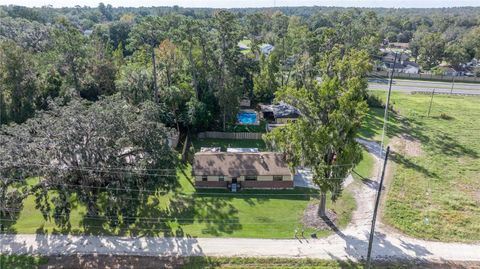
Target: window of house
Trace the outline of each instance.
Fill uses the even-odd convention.
[[[208,181],[208,177],[206,176],[202,176],[202,181]]]
[[[283,180],[283,176],[273,176],[273,181],[282,181]]]
[[[257,180],[257,176],[245,176],[245,180],[248,181],[256,181]]]
[[[224,181],[224,176],[220,176],[218,177],[219,181]]]

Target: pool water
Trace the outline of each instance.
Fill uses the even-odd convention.
[[[254,112],[247,112],[243,111],[243,112],[238,113],[237,118],[239,123],[242,124],[256,124],[257,122],[257,114]]]

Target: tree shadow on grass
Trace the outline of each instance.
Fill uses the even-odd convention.
[[[455,157],[464,157],[466,156],[472,158],[479,158],[478,152],[462,145],[453,137],[445,133],[441,133],[433,137],[430,145],[426,145],[429,147],[430,151],[436,154],[440,154]]]
[[[400,164],[409,169],[411,169],[421,173],[428,177],[433,178],[439,178],[438,174],[430,171],[424,167],[404,156],[400,154],[396,153],[392,153],[391,156],[391,160],[398,164]]]

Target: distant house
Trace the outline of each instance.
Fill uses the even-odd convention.
[[[268,105],[261,105],[260,107],[263,114],[263,118],[272,123],[281,124],[285,124],[291,121],[298,119],[301,115],[300,111],[296,108],[290,105],[283,102],[278,103],[280,104]]]
[[[275,189],[282,189],[293,188],[293,176],[286,162],[283,154],[271,152],[223,152],[219,153],[207,152],[199,152],[194,155],[194,159],[192,167],[192,173],[195,178],[195,184],[196,188],[236,188],[252,188]]]
[[[413,74],[418,74],[420,70],[420,68],[418,64],[414,62],[407,61],[403,61],[403,62],[395,64],[395,72]],[[393,65],[392,63],[391,65]]]
[[[83,31],[83,35],[87,37],[91,36],[93,32],[93,30],[89,29]]]
[[[471,71],[472,68],[470,67],[455,67],[448,65],[442,64],[434,68],[436,74],[438,74],[446,76],[463,76],[467,75],[472,72]]]
[[[393,48],[404,49],[409,49],[409,43],[397,42],[390,42],[388,43],[389,47]]]
[[[393,63],[395,60],[395,53],[391,51],[385,51],[382,56],[382,60],[381,61],[385,63]],[[397,56],[396,62],[400,62],[407,61],[410,57],[411,56],[406,53],[398,53]]]
[[[237,45],[240,50],[242,54],[246,55],[248,54],[252,54],[251,47],[251,41],[247,39],[240,41]],[[275,47],[273,45],[266,43],[259,45],[259,47],[260,53],[264,55],[268,55],[273,51]],[[259,55],[255,55],[257,56],[257,60],[259,59]]]
[[[261,53],[265,55],[269,55],[274,49],[274,46],[270,44],[262,44],[260,47],[260,49]]]

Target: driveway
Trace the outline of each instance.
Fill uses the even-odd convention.
[[[294,187],[310,188],[315,189],[320,189],[313,182],[313,175],[310,168],[298,168],[296,169],[296,173],[294,176]],[[351,184],[354,180],[351,174],[345,180],[343,184],[344,188]]]

